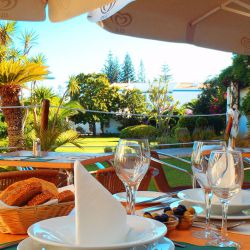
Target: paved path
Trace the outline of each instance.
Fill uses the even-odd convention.
[[[192,147],[188,148],[172,148],[160,149],[156,149],[157,152],[162,153],[170,154],[176,156],[182,156],[180,157],[187,156],[191,156],[192,151]]]

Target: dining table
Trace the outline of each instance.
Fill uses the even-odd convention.
[[[170,233],[167,237],[171,240],[185,246],[187,246],[183,248],[179,247],[174,248],[177,250],[183,249],[188,249],[197,250],[197,246],[205,246],[206,244],[206,240],[202,239],[195,238],[192,233],[199,230],[201,230],[200,228],[192,227],[186,230],[181,230],[177,229]],[[230,239],[236,242],[240,243],[241,247],[240,250],[249,250],[250,248],[250,235],[246,235],[234,232],[229,232],[228,235]],[[0,233],[0,246],[9,242],[19,241],[28,237],[28,235],[17,235]],[[139,206],[138,204],[136,207],[137,210],[143,209],[148,206],[143,205]],[[5,249],[7,250],[16,250],[18,246],[14,246],[12,247]],[[202,250],[202,247],[198,249]],[[249,230],[250,232],[250,227]]]
[[[86,165],[105,161],[112,159],[113,155],[110,153],[92,153],[68,152],[41,152],[41,156],[34,156],[32,151],[20,150],[22,151],[18,151],[0,154],[0,166],[10,166],[31,167],[38,168],[63,169],[72,170],[74,167],[74,163],[76,160],[80,161],[82,165]]]

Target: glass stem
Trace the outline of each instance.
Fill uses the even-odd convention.
[[[192,181],[192,187],[193,189],[197,187],[196,183],[196,179],[194,175],[193,174]]]
[[[208,234],[210,231],[210,218],[211,208],[211,204],[213,193],[210,191],[212,190],[204,189],[205,197],[205,205],[206,221],[206,227],[205,229]]]
[[[135,213],[135,197],[137,189],[137,186],[139,185],[126,185],[125,188],[126,186],[127,200],[127,207],[126,205],[127,214],[134,215]]]
[[[220,201],[222,202],[223,209],[222,210],[222,220],[221,235],[222,239],[226,239],[228,235],[227,230],[227,220],[228,206],[228,202],[229,201],[225,200]]]

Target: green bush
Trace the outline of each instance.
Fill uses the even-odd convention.
[[[0,138],[6,138],[7,136],[7,123],[5,122],[0,121]]]
[[[197,117],[181,117],[178,122],[177,125],[177,127],[182,128],[187,128],[190,132],[191,133],[192,133],[195,127]]]
[[[113,152],[113,148],[109,146],[108,146],[104,148],[104,152],[106,153],[110,153]]]
[[[243,101],[241,107],[242,111],[247,115],[250,114],[250,90],[245,97],[244,96]]]
[[[155,138],[158,134],[158,129],[155,128],[155,127],[148,125],[135,125],[137,126],[132,126],[125,128],[121,131],[120,136],[122,138],[139,138],[137,139],[144,138],[150,138],[148,139]]]
[[[226,126],[226,116],[209,116],[211,117],[207,117],[208,121],[208,127],[213,128],[217,136],[218,135],[224,134]]]
[[[206,117],[198,117],[195,124],[196,128],[204,128],[208,126],[208,119],[207,121]]]
[[[216,136],[214,129],[209,127],[205,128],[197,127],[199,128],[195,128],[192,135],[192,139],[195,141],[196,140],[210,140],[215,138]]]
[[[190,132],[188,128],[184,127],[178,127],[180,128],[176,128],[175,131],[175,136],[177,141],[181,143],[183,143],[190,142],[191,140]]]

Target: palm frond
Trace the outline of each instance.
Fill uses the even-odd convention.
[[[28,82],[32,81],[41,80],[45,79],[45,77],[48,73],[47,67],[42,65],[37,64],[32,62],[29,62],[13,61],[4,60],[0,62],[0,86],[7,85],[5,84],[11,85],[11,84],[23,86]]]

